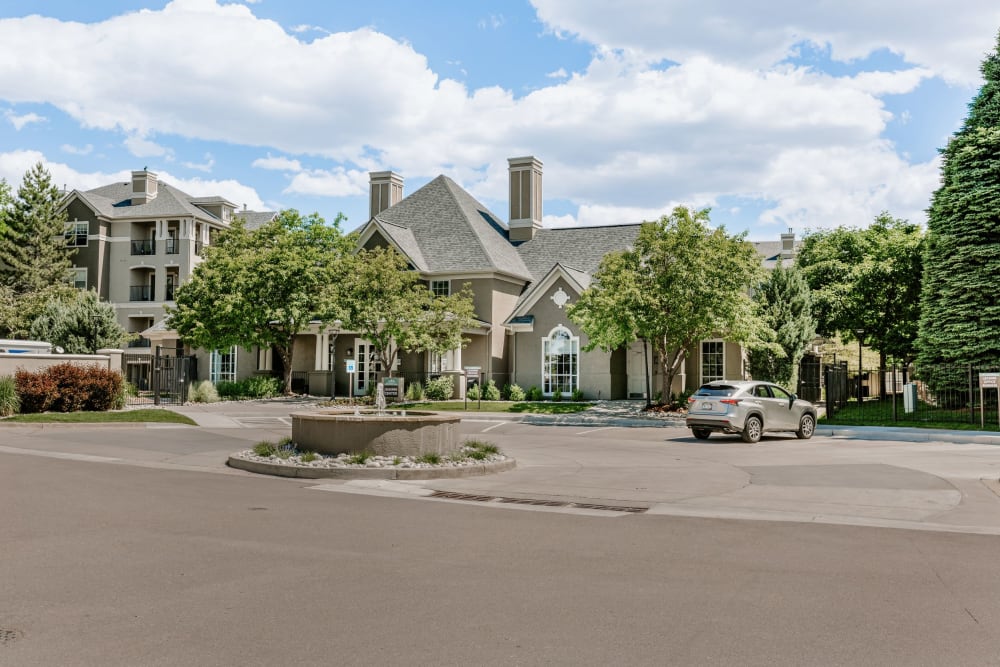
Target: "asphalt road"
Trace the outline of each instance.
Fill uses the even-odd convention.
[[[861,665],[985,665],[1000,663],[1000,536],[815,523],[596,512],[592,515],[332,492],[332,485],[231,473],[217,464],[218,453],[251,443],[267,429],[116,431],[103,429],[4,431],[0,459],[0,665],[520,665],[553,664]],[[580,492],[598,485],[639,494],[650,491],[629,480],[651,466],[640,456],[659,456],[659,480],[683,480],[700,470],[716,471],[720,494],[732,492],[726,467],[753,468],[762,489],[809,475],[814,488],[839,490],[851,474],[881,489],[954,494],[954,482],[993,462],[988,451],[968,472],[943,451],[880,443],[874,458],[848,454],[842,443],[770,440],[754,451],[727,439],[698,450],[644,428],[607,455],[619,434],[501,424],[488,432],[525,462],[515,474],[536,474]],[[614,473],[602,482],[586,473],[593,460],[616,462]],[[908,455],[911,466],[884,470],[892,451]],[[814,460],[825,448],[826,462],[842,465],[823,476]],[[684,501],[661,487],[649,504]],[[785,445],[781,466],[762,455]],[[507,485],[538,483],[512,476]],[[948,477],[929,473],[934,467],[952,471]],[[483,423],[466,427],[479,433],[492,426]]]

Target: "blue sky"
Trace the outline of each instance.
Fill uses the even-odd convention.
[[[367,172],[392,169],[404,177],[407,194],[444,172],[504,218],[506,213],[506,158],[531,154],[543,161],[546,225],[627,223],[657,217],[678,204],[712,207],[712,221],[756,240],[773,240],[789,226],[799,232],[845,224],[863,227],[882,210],[920,223],[939,177],[938,150],[959,126],[980,83],[979,63],[996,46],[1000,9],[995,0],[896,0],[825,3],[773,0],[762,5],[728,0],[616,0],[356,2],[176,0],[0,1],[0,175],[15,186],[29,166],[42,160],[59,184],[83,190],[119,180],[145,166],[192,195],[219,195],[254,209],[296,208],[332,219],[342,211],[348,231],[367,221]]]

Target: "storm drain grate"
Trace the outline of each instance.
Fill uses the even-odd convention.
[[[23,633],[14,629],[4,628],[0,628],[0,646],[10,644],[22,637]]]
[[[648,508],[584,503],[548,500],[500,497],[494,496],[443,491],[434,491],[430,497],[442,499],[458,500],[478,502],[496,502],[510,504],[550,507],[561,507],[587,509],[593,510],[632,513],[644,513]]]

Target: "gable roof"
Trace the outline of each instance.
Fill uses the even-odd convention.
[[[430,273],[457,273],[490,270],[529,280],[532,276],[518,252],[508,239],[508,227],[494,214],[448,177],[440,175],[393,206],[376,215],[369,223],[378,222],[382,231],[404,252],[406,247],[419,249],[419,258],[407,253],[415,265],[421,258],[423,265],[417,269]]]
[[[566,266],[556,262],[542,278],[532,283],[530,287],[520,296],[506,324],[519,323],[527,323],[523,318],[529,317],[529,311],[548,290],[558,281],[561,277],[578,296],[591,285],[592,278],[591,274]]]
[[[547,274],[555,264],[560,264],[586,274],[593,274],[597,269],[602,258],[611,251],[624,250],[633,246],[642,223],[634,224],[564,228],[544,228],[537,230],[534,238],[519,245],[517,249],[534,280],[539,280]],[[589,275],[586,284],[589,285]]]

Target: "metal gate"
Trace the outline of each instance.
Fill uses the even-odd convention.
[[[846,405],[850,396],[847,366],[846,361],[838,364],[824,366],[826,397],[826,416],[833,416]]]
[[[800,361],[797,393],[801,399],[815,403],[819,401],[821,397],[821,360],[820,356],[811,354],[805,354]]]
[[[139,353],[127,353],[123,355],[123,373],[131,388],[128,399],[128,405],[180,405],[186,401],[190,384],[197,379],[197,357],[165,353],[164,349],[157,345],[155,352]],[[166,352],[173,351],[168,348]]]

